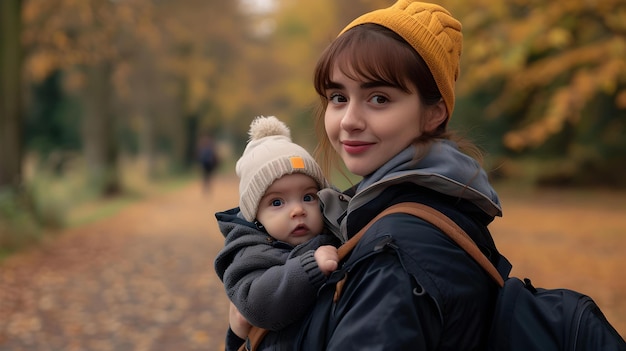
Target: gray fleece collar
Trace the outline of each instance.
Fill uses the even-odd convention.
[[[502,216],[502,209],[497,194],[489,182],[487,175],[477,161],[459,151],[456,143],[446,140],[441,140],[432,144],[425,156],[416,163],[413,159],[416,152],[415,146],[411,146],[401,152],[378,169],[372,174],[363,178],[358,187],[356,194],[350,201],[348,212],[352,212],[377,196],[388,186],[404,182],[411,182],[442,193],[470,201],[491,217]]]

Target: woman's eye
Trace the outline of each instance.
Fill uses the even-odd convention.
[[[379,95],[375,95],[377,96],[373,96],[370,101],[375,104],[383,104],[389,101],[388,100],[386,97]]]
[[[347,100],[343,95],[336,93],[332,93],[329,98],[329,102],[336,104],[346,102]]]
[[[271,201],[271,206],[278,207],[282,205],[282,200],[278,199],[275,199]]]

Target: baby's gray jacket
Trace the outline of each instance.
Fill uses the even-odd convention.
[[[310,240],[295,247],[287,243],[275,239],[265,232],[260,230],[253,224],[242,218],[238,207],[215,214],[220,230],[225,237],[225,246],[218,254],[215,260],[215,270],[224,284],[227,295],[245,318],[255,326],[274,331],[279,330],[305,316],[314,303],[317,292],[327,279],[320,270],[314,258],[314,250],[323,245],[331,245],[338,246],[340,240],[329,234],[321,234]]]

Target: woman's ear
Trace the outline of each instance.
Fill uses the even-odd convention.
[[[427,107],[426,119],[424,126],[425,130],[423,131],[430,133],[434,132],[438,127],[448,119],[448,115],[446,106],[442,98],[440,101],[433,105]]]

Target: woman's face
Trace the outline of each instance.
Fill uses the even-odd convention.
[[[421,120],[424,109],[415,87],[410,85],[411,94],[382,82],[355,80],[348,77],[335,65],[330,78],[331,83],[325,93],[329,101],[324,117],[326,133],[333,147],[343,160],[348,170],[354,174],[361,176],[369,175],[411,144],[421,133]]]

